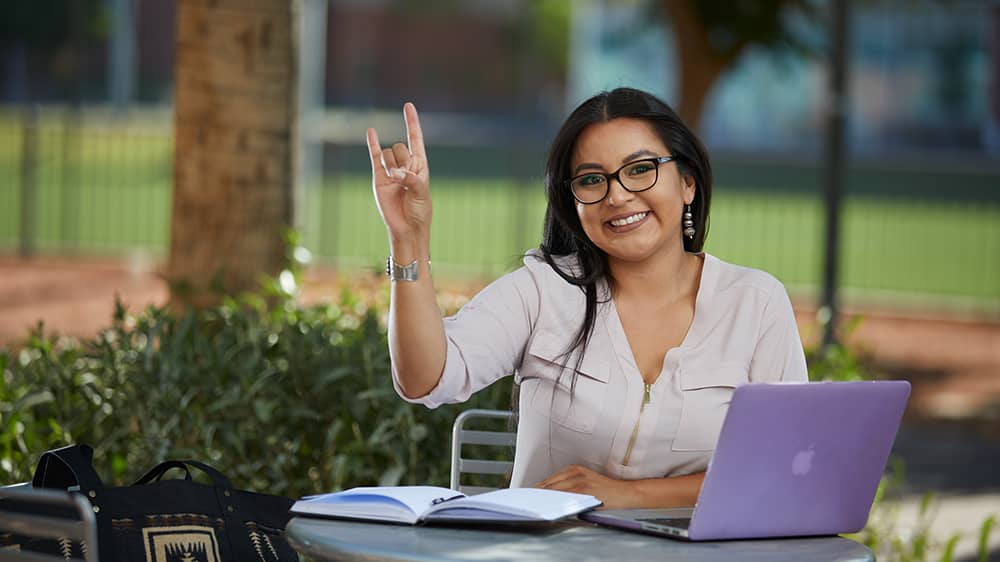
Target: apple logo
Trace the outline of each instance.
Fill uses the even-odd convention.
[[[812,464],[815,453],[814,446],[812,443],[808,449],[798,452],[794,457],[792,463],[792,473],[797,476],[803,476],[809,473],[812,469]]]

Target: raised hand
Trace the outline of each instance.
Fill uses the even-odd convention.
[[[404,105],[403,110],[407,133],[408,146],[398,143],[382,150],[376,131],[372,128],[367,129],[367,142],[371,158],[373,190],[379,211],[386,226],[394,252],[410,254],[405,259],[427,258],[419,254],[426,253],[429,242],[432,208],[429,190],[429,169],[418,115],[415,106],[409,102]]]

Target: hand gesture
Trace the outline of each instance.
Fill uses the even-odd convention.
[[[378,208],[387,229],[392,245],[407,244],[413,252],[419,252],[418,248],[426,248],[428,244],[432,211],[429,189],[429,171],[422,133],[416,108],[412,103],[406,103],[403,108],[407,134],[408,146],[398,142],[390,148],[382,149],[376,131],[372,128],[367,129],[367,142],[371,158],[373,190]]]

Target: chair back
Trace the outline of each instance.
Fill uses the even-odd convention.
[[[472,409],[460,414],[456,419],[453,426],[451,460],[451,489],[470,495],[494,490],[507,485],[513,468],[513,460],[495,460],[499,457],[513,459],[513,452],[516,442],[516,432],[510,430],[509,425],[514,413],[508,411]],[[475,475],[476,484],[463,484],[462,475]],[[484,480],[493,480],[498,486],[482,486]],[[477,446],[464,451],[463,446]],[[483,427],[493,428],[488,430]]]
[[[0,534],[11,533],[30,539],[42,539],[83,541],[84,558],[69,558],[25,550],[21,550],[19,546],[0,547],[0,562],[63,562],[70,560],[98,561],[98,547],[96,519],[89,502],[79,494],[56,490],[32,488],[30,484],[0,487]]]

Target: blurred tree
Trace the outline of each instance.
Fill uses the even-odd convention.
[[[690,127],[698,128],[706,99],[716,81],[749,47],[761,47],[772,50],[810,51],[810,47],[800,34],[803,29],[802,22],[818,20],[819,8],[817,0],[660,0],[660,5],[669,18],[677,48],[680,70],[679,82],[680,92],[679,114]]]
[[[526,3],[511,28],[511,52],[514,62],[514,71],[511,77],[511,88],[517,114],[533,119],[538,118],[539,114],[562,110],[564,92],[568,66],[568,47],[570,39],[570,3],[564,0],[533,0]],[[521,142],[530,143],[530,138],[523,138]]]
[[[262,275],[276,276],[287,264],[284,234],[292,224],[296,147],[295,124],[297,93],[297,0],[178,0],[175,81],[175,145],[173,202],[168,276],[173,304],[214,305],[224,296],[259,289]]]
[[[569,43],[571,7],[569,2],[558,0],[534,0],[526,6],[527,10],[526,23],[532,39],[532,45],[535,55],[544,61],[547,68],[555,70],[554,75],[565,76],[568,65],[568,52],[567,47]]]

